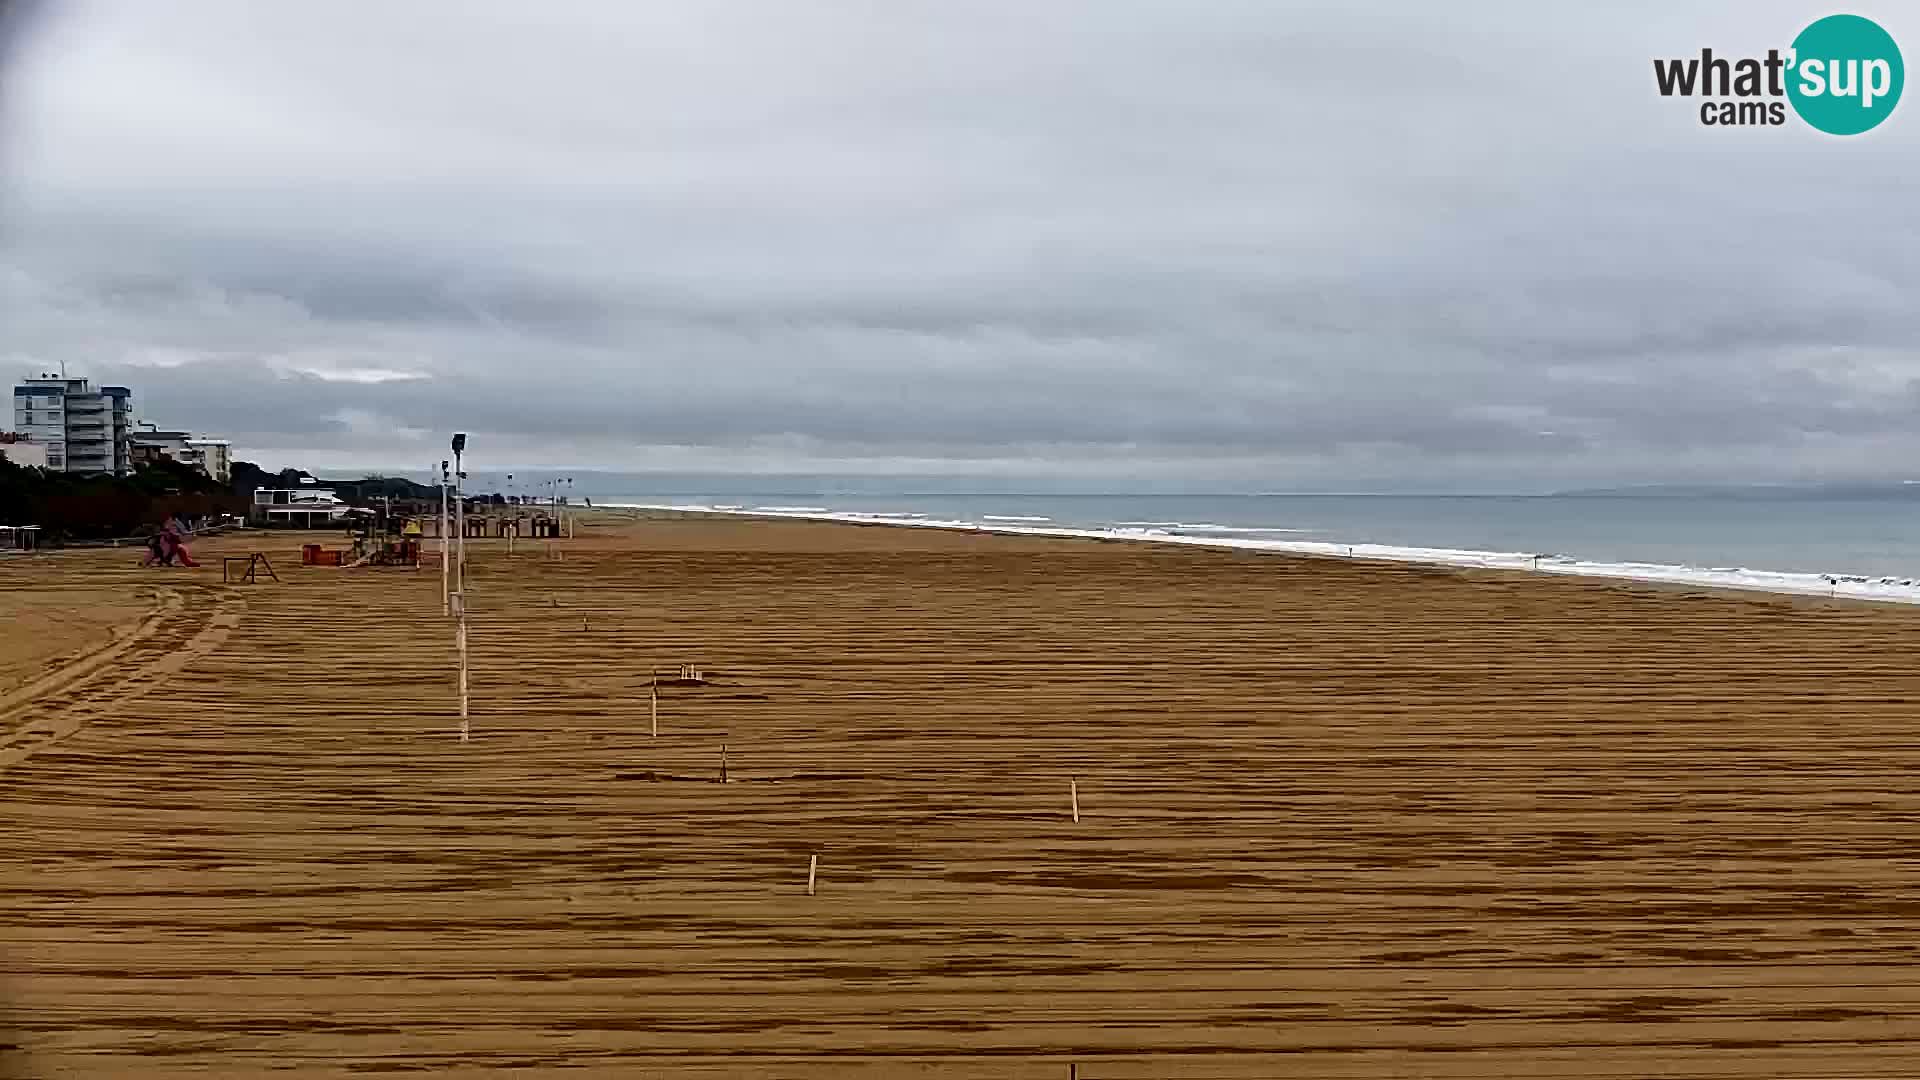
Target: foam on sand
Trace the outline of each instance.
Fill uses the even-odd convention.
[[[1920,604],[1920,578],[1878,577],[1852,574],[1773,571],[1733,567],[1708,568],[1650,563],[1588,560],[1557,554],[1276,539],[1239,535],[1186,535],[1161,529],[1203,529],[1176,523],[1151,529],[1127,528],[1088,529],[1018,524],[1002,520],[980,520],[920,518],[884,521],[904,527],[927,527],[1021,535],[1127,540],[1283,553],[1628,580],[1901,603]],[[873,521],[850,513],[812,507],[760,508],[750,511],[730,511],[715,507],[638,504],[620,504],[623,508],[711,512],[835,521]],[[1242,533],[1253,530],[1208,526],[1212,529]]]

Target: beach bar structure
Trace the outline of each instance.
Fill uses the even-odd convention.
[[[0,552],[23,552],[39,550],[41,528],[35,525],[19,526],[0,525]]]
[[[463,526],[467,538],[506,538],[510,532],[520,538],[558,539],[564,536],[564,529],[559,519],[543,511],[528,511],[525,507],[499,506],[477,501],[468,501]],[[422,537],[438,539],[440,524],[437,515],[428,515],[418,518]]]
[[[254,491],[252,510],[254,518],[274,527],[316,528],[345,522],[350,508],[333,490],[322,488],[275,489],[261,488]]]

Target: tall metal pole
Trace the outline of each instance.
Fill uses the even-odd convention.
[[[443,617],[451,615],[450,598],[449,529],[448,484],[448,463],[443,460],[440,464],[440,495],[439,544],[443,583]]]
[[[456,540],[455,561],[458,567],[453,598],[456,620],[456,645],[459,669],[458,676],[460,738],[463,743],[470,741],[469,698],[469,676],[467,606],[464,594],[464,573],[465,569],[464,548],[464,473],[462,458],[466,438],[464,433],[457,433],[453,438],[456,528],[459,534]]]
[[[461,467],[462,450],[455,450],[454,485],[456,548],[454,582],[454,590],[456,594],[464,595],[464,574],[466,567],[464,544],[465,537],[464,522],[464,482],[465,475]]]

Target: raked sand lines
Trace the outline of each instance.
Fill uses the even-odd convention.
[[[473,742],[459,743],[437,572],[287,570],[298,536],[207,545],[270,548],[285,583],[183,593],[206,627],[136,694],[90,682],[66,696],[89,722],[0,773],[0,941],[7,1067],[30,1076],[417,1070],[720,1076],[1086,1077],[1910,1075],[1920,1070],[1920,909],[1909,847],[1920,818],[1909,660],[1920,641],[1920,613],[1221,552],[780,522],[672,520],[585,529],[560,561],[473,544]],[[700,665],[712,685],[660,689],[660,737],[649,737],[651,674]],[[105,573],[106,555],[36,561],[41,575]]]

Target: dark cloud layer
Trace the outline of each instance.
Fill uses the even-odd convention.
[[[230,0],[189,5],[81,4],[46,8],[12,41],[0,109],[0,349],[14,375],[58,366],[133,386],[148,418],[233,437],[243,454],[277,463],[421,468],[461,426],[491,463],[1069,477],[1112,488],[1138,477],[1255,489],[1522,489],[1632,481],[1902,476],[1915,454],[1920,209],[1904,188],[1920,159],[1912,104],[1870,136],[1836,141],[1800,127],[1712,130],[1652,89],[1651,57],[1779,47],[1820,12],[1787,4],[1662,5],[1138,3],[337,4],[294,8]],[[1920,22],[1869,9],[1900,40],[1920,41]]]

